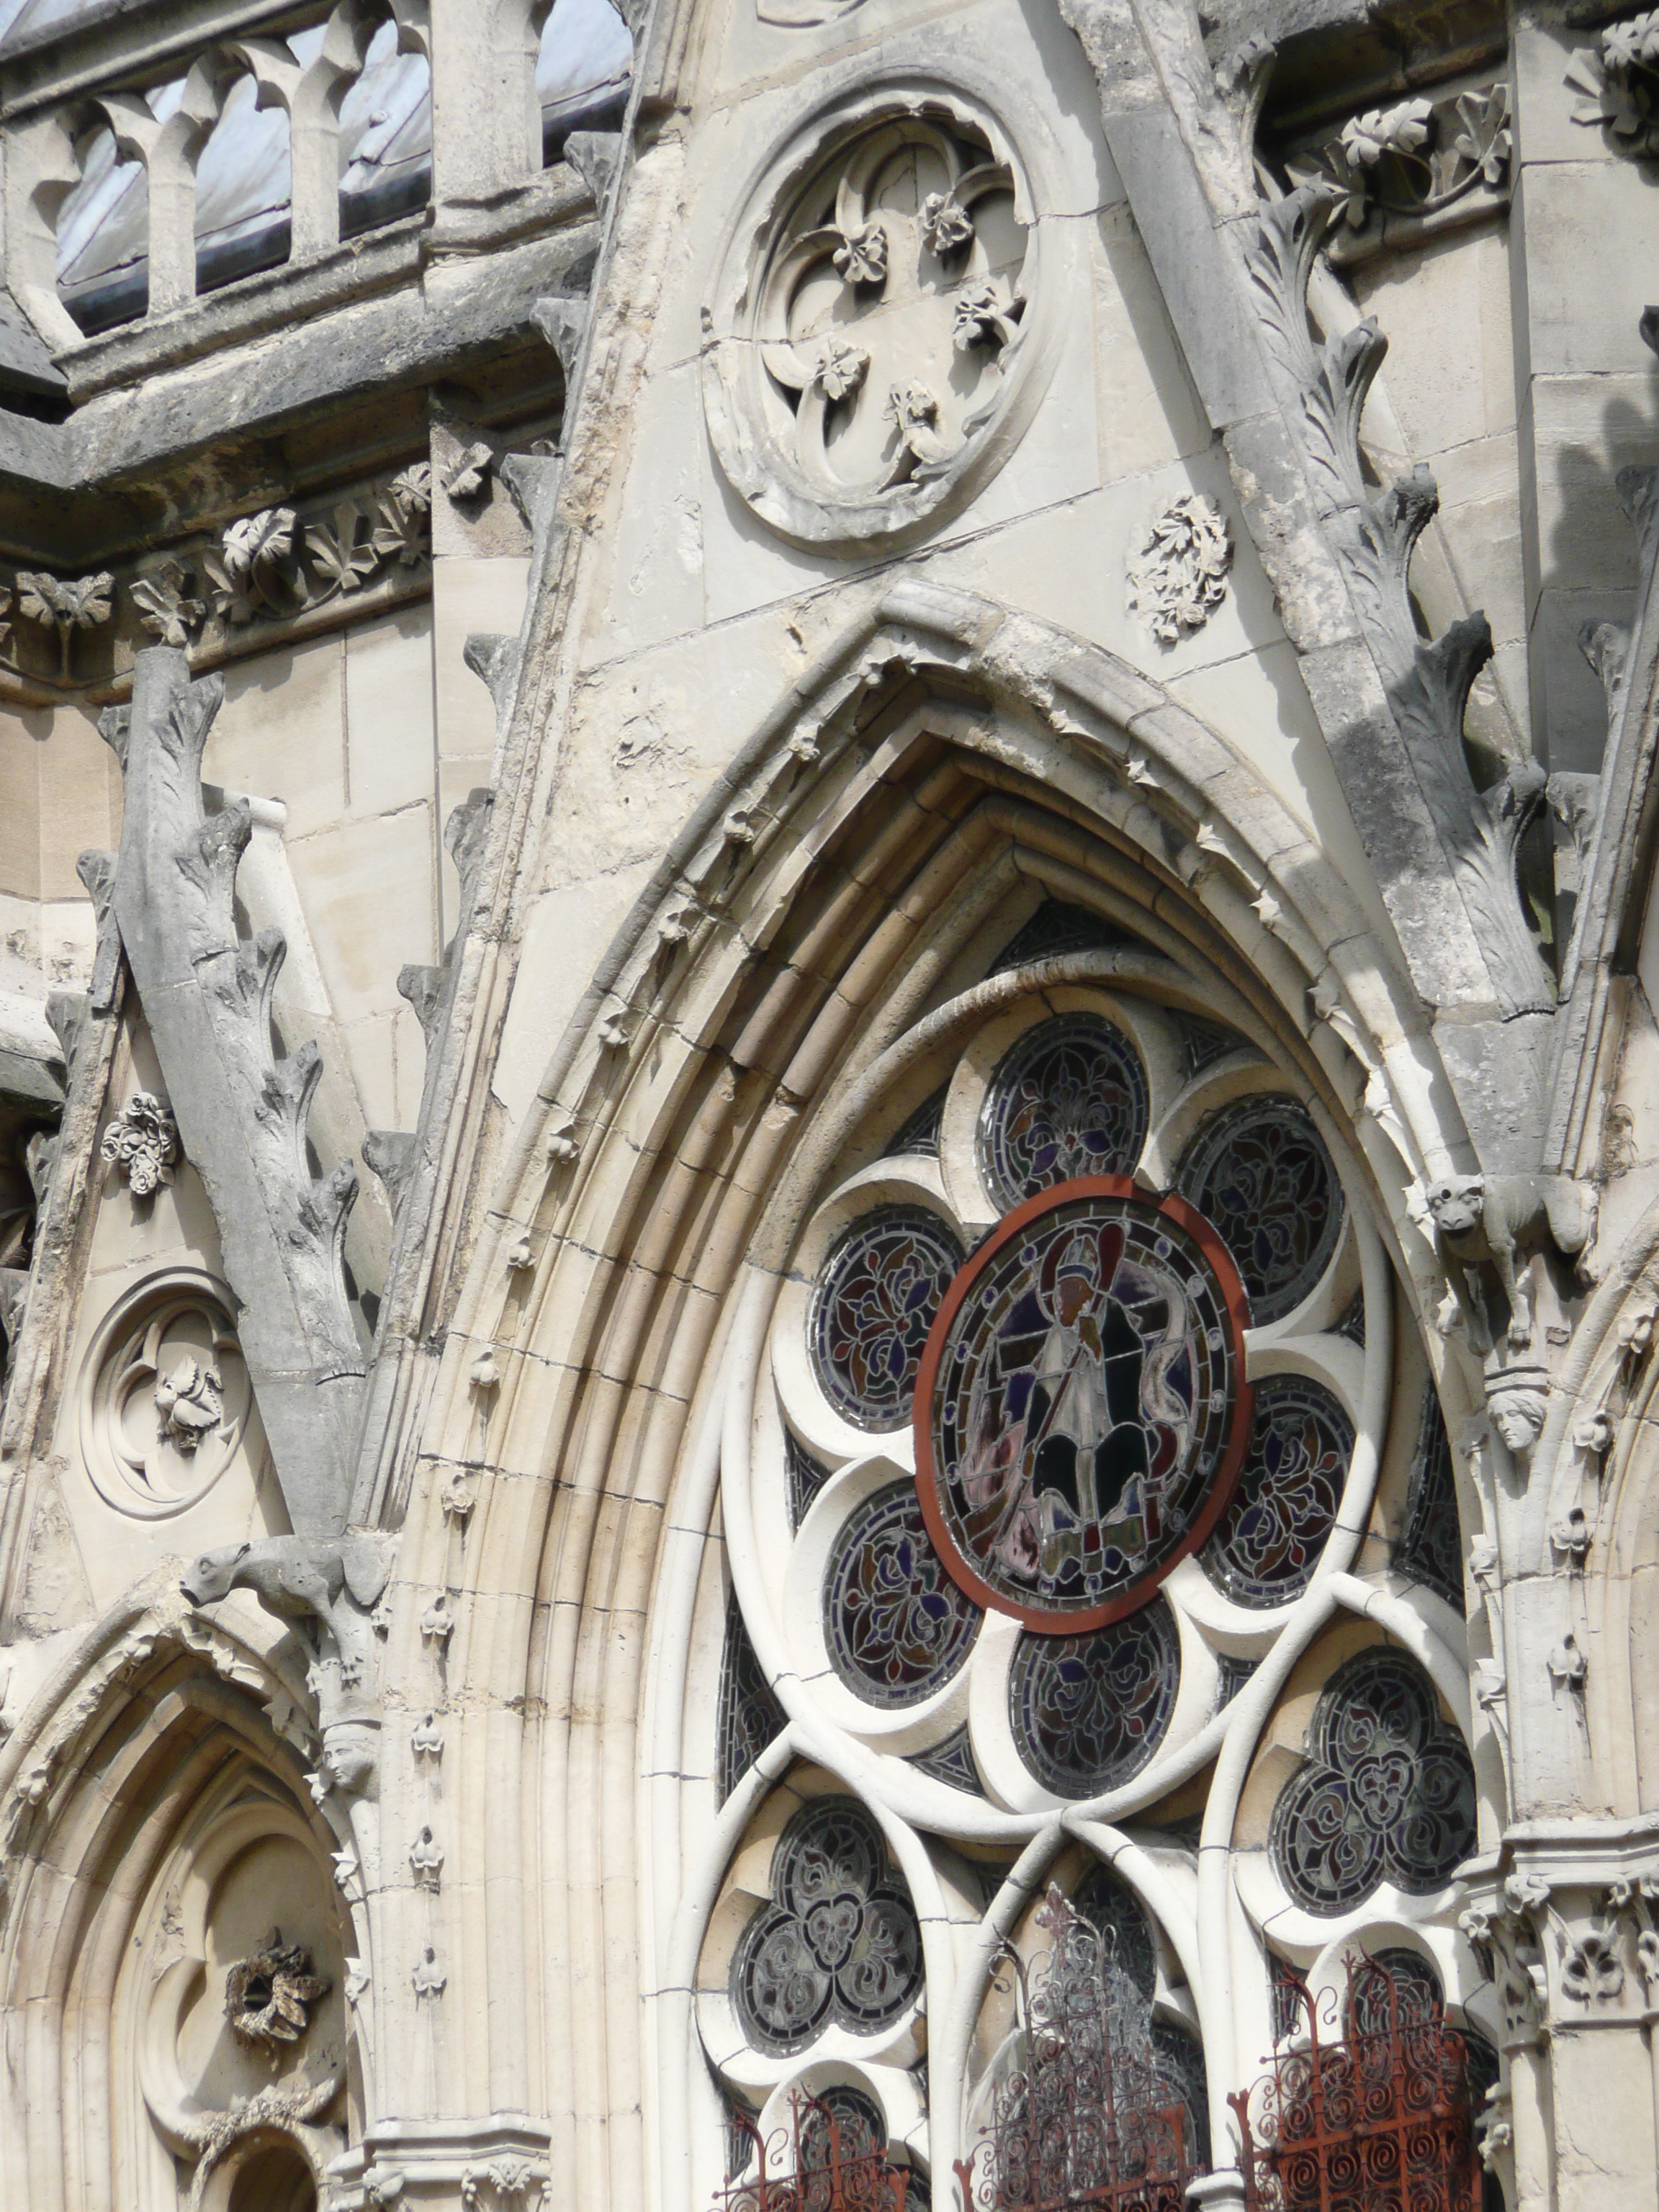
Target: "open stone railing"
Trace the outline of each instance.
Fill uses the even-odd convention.
[[[431,197],[478,204],[534,179],[544,166],[544,120],[536,82],[553,0],[341,0],[333,9],[280,35],[244,34],[207,46],[187,60],[176,54],[54,99],[50,86],[15,102],[5,125],[5,283],[54,352],[81,346],[84,332],[65,301],[63,284],[65,229],[94,185],[116,164],[140,164],[147,201],[143,233],[129,241],[129,264],[147,264],[148,300],[102,322],[152,322],[175,314],[247,267],[205,269],[198,229],[198,167],[216,131],[243,126],[254,110],[282,110],[288,118],[290,185],[285,254],[278,238],[263,266],[324,263],[342,245],[342,108],[368,66],[380,70],[403,55],[422,56],[429,102],[431,46],[448,30],[449,65],[431,119]],[[394,197],[348,231],[376,228],[410,210]],[[347,156],[372,137],[380,115],[356,120]],[[282,210],[270,208],[270,233],[283,228]]]

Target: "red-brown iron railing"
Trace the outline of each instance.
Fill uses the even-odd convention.
[[[1148,2046],[1118,2049],[1114,2045],[1110,1979],[1100,1936],[1055,1888],[1037,1918],[1053,1936],[1052,1948],[1029,1969],[1006,1948],[1000,1959],[1016,1986],[1016,2025],[1024,2031],[1023,2062],[1005,2075],[995,2091],[988,2133],[957,2167],[964,2212],[1182,2212],[1193,2170],[1188,2157],[1188,2117],[1183,2102],[1170,2100],[1158,2076]]]
[[[1413,1984],[1400,1983],[1379,1960],[1349,1960],[1345,2035],[1322,2043],[1317,2005],[1306,1990],[1297,1993],[1308,2040],[1274,2057],[1272,2072],[1249,2091],[1229,2098],[1240,2124],[1247,2212],[1480,2212],[1483,2179],[1472,2128],[1465,2040]]]
[[[888,2160],[874,2131],[855,2111],[837,2112],[835,2102],[797,2093],[791,2100],[791,2123],[766,2139],[745,2113],[734,2110],[733,2123],[750,2141],[750,2154],[738,2177],[716,2194],[714,2203],[726,2212],[904,2212],[908,2170]]]

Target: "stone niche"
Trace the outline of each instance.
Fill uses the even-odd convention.
[[[131,2096],[124,2119],[132,2130],[137,2208],[174,2204],[162,2172],[193,2166],[191,2202],[230,2212],[245,2202],[303,2211],[325,2163],[343,2148],[348,2069],[347,1942],[322,1846],[307,1818],[286,1795],[245,1766],[163,1862],[136,1926],[117,2010],[132,2034]]]

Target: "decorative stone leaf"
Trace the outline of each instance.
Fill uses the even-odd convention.
[[[58,612],[60,587],[56,579],[43,572],[20,572],[17,576],[18,611],[24,619],[48,627],[55,623]]]
[[[1373,110],[1352,119],[1344,128],[1340,141],[1344,154],[1356,167],[1372,167],[1386,155],[1413,155],[1419,154],[1429,139],[1432,120],[1431,102],[1421,98],[1402,102],[1390,108]]]
[[[893,424],[903,446],[921,462],[938,464],[949,459],[951,449],[936,428],[940,404],[932,391],[921,382],[915,380],[891,387],[884,410],[886,419]]]
[[[980,345],[1003,347],[1012,343],[1017,331],[1018,304],[1009,302],[1006,286],[995,279],[984,279],[967,284],[957,296],[953,309],[953,341],[957,350],[965,351]]]
[[[222,562],[228,579],[239,579],[249,575],[257,566],[273,564],[286,559],[292,552],[295,516],[291,508],[279,507],[259,511],[229,526],[222,539]]]
[[[823,340],[812,372],[813,380],[829,400],[838,403],[850,397],[862,386],[870,363],[868,352],[831,336]]]
[[[1170,645],[1204,625],[1223,601],[1233,550],[1225,519],[1213,503],[1200,495],[1188,495],[1176,501],[1155,520],[1141,548],[1140,557],[1129,565],[1129,603],[1159,641]]]
[[[483,488],[494,461],[493,451],[488,444],[479,441],[469,447],[446,479],[444,488],[447,496],[453,501],[464,501],[475,496]]]
[[[404,508],[423,513],[430,509],[432,493],[430,462],[422,461],[413,464],[393,478],[390,489],[392,496]]]
[[[309,1955],[301,1945],[285,1945],[277,1927],[258,1953],[231,1966],[226,1975],[225,2014],[237,2039],[269,2049],[298,2041],[308,2027],[311,2008],[327,1995],[331,1984],[312,1972]]]
[[[181,1157],[178,1130],[172,1112],[154,1094],[137,1091],[105,1128],[100,1146],[102,1158],[118,1168],[136,1199],[149,1196],[159,1185],[172,1184],[173,1164]]]
[[[964,248],[972,240],[975,233],[971,217],[948,195],[931,192],[924,200],[921,214],[920,225],[925,243],[936,254],[941,257]]]
[[[150,574],[136,579],[129,592],[145,630],[162,642],[176,648],[185,648],[206,615],[206,605],[202,599],[187,595],[188,574],[179,562],[169,560]]]
[[[1512,150],[1512,137],[1509,127],[1510,94],[1508,84],[1499,82],[1486,93],[1462,94],[1455,102],[1455,112],[1462,127],[1452,137],[1451,152],[1491,189],[1500,189],[1504,182]]]
[[[415,567],[425,558],[429,547],[425,507],[398,500],[394,491],[377,493],[368,546],[379,560],[395,560],[402,567]]]
[[[326,584],[329,595],[355,592],[379,564],[380,556],[372,544],[357,544],[357,532],[362,518],[355,501],[346,501],[335,508],[332,524],[320,520],[308,526],[304,535],[307,550]]]
[[[878,286],[884,283],[887,273],[888,242],[885,231],[879,222],[872,222],[859,234],[845,237],[833,256],[833,264],[846,283],[857,286]]]

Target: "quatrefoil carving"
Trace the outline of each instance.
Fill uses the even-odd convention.
[[[709,319],[719,340],[709,356],[704,389],[714,447],[730,481],[768,522],[803,541],[859,540],[905,531],[1004,457],[1012,441],[997,434],[1028,374],[1037,296],[1038,240],[1025,181],[1010,143],[991,118],[959,95],[867,97],[816,128],[795,160],[783,155],[739,235]]]

